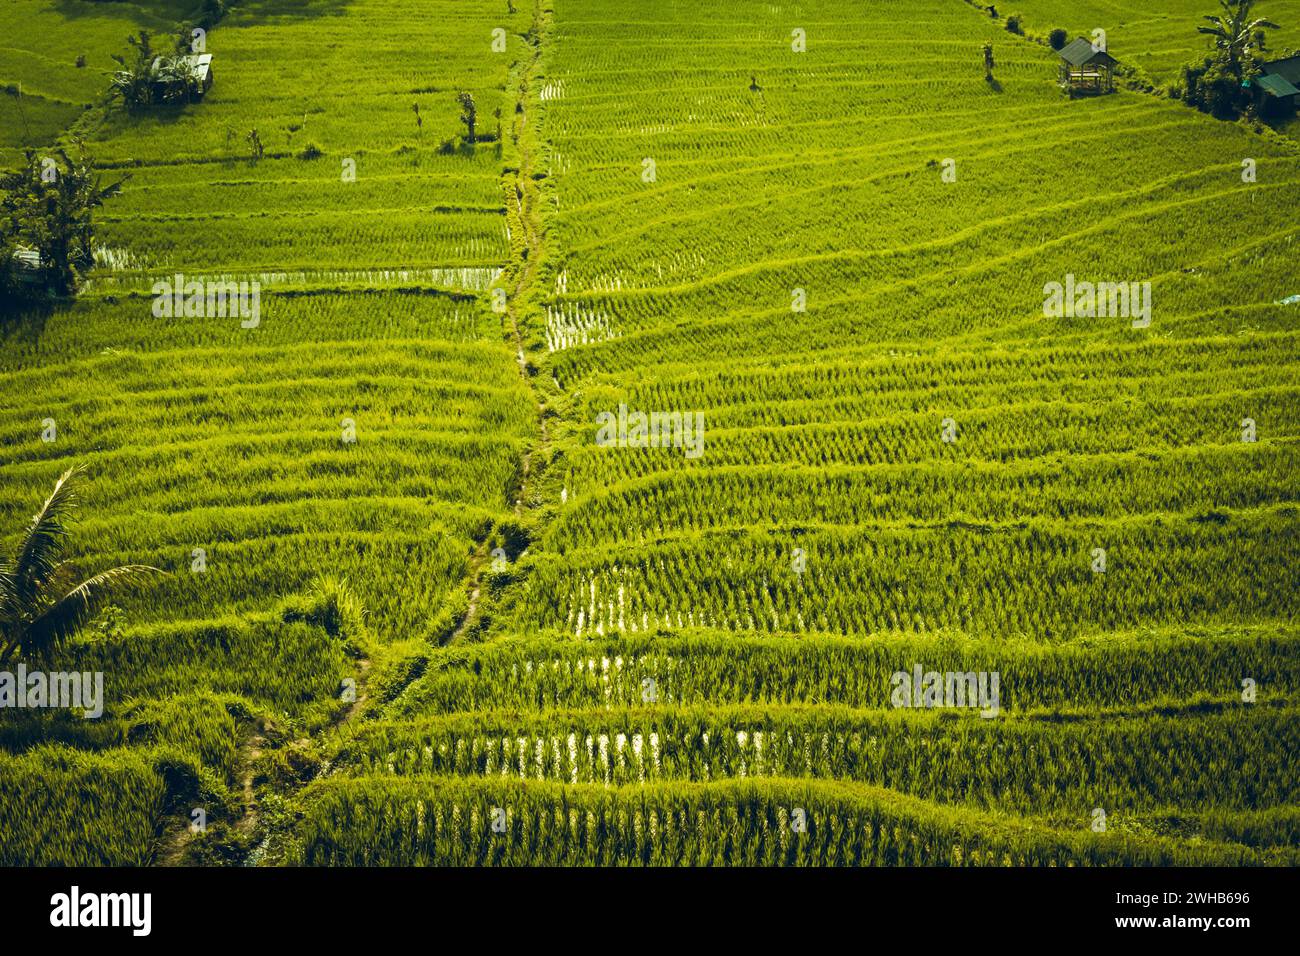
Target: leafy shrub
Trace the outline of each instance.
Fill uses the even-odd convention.
[[[1234,75],[1222,66],[1207,57],[1202,64],[1185,66],[1183,72],[1182,94],[1187,103],[1220,119],[1233,119],[1249,105],[1249,94]]]
[[[354,645],[365,636],[365,610],[346,580],[330,575],[321,575],[314,580],[306,595],[299,599],[290,601],[283,615],[285,622],[302,621],[321,628],[332,637],[345,639],[349,645]]]
[[[1066,46],[1068,38],[1068,32],[1060,27],[1052,30],[1049,36],[1049,44],[1052,49],[1057,51],[1061,50]]]

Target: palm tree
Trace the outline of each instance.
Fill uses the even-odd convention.
[[[1226,67],[1233,75],[1240,78],[1242,63],[1254,45],[1262,46],[1263,29],[1277,29],[1277,25],[1264,18],[1250,18],[1256,0],[1220,0],[1222,14],[1203,17],[1213,25],[1197,27],[1198,32],[1213,37]]]
[[[76,506],[75,482],[83,470],[74,466],[57,479],[54,489],[23,534],[12,561],[0,565],[0,666],[17,654],[26,659],[44,659],[89,620],[107,596],[115,590],[137,584],[152,574],[164,572],[144,565],[128,565],[101,572],[66,590],[72,579],[69,563],[61,558],[68,533],[67,524]]]

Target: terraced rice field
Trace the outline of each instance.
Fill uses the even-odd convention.
[[[1205,5],[1191,0],[1154,0],[1140,5],[1123,3],[1118,0],[1084,0],[1078,3],[1059,0],[1022,0],[1001,12],[1022,12],[1026,31],[1046,36],[1054,28],[1065,28],[1073,35],[1091,36],[1092,30],[1099,27],[1105,30],[1108,44],[1123,54],[1124,62],[1143,71],[1157,82],[1168,83],[1177,79],[1183,65],[1208,53],[1212,48],[1212,39],[1197,33],[1196,28],[1205,24],[1204,16],[1220,13],[1216,4]],[[1268,47],[1280,56],[1288,49],[1300,48],[1300,5],[1293,0],[1261,0],[1254,13],[1277,23],[1278,29],[1268,33]]]
[[[87,140],[107,178],[130,173],[123,195],[102,216],[103,262],[74,306],[24,317],[4,328],[1,513],[14,533],[71,461],[89,464],[73,557],[86,566],[145,562],[172,573],[122,611],[127,630],[78,653],[112,658],[104,729],[87,749],[79,719],[21,732],[4,772],[71,815],[81,804],[86,787],[44,787],[45,741],[65,741],[69,773],[136,775],[101,804],[117,824],[88,826],[51,846],[31,804],[5,798],[6,825],[21,836],[5,844],[5,862],[145,862],[159,859],[176,801],[159,799],[168,753],[140,760],[135,743],[153,741],[155,724],[138,715],[140,699],[164,701],[178,719],[216,694],[226,755],[214,764],[187,747],[185,759],[211,773],[184,798],[233,815],[240,799],[232,709],[306,732],[342,715],[341,681],[362,676],[363,650],[306,623],[285,623],[284,602],[325,574],[344,579],[365,606],[367,626],[386,641],[422,643],[440,608],[464,582],[484,529],[509,512],[521,455],[536,430],[536,410],[499,325],[479,298],[510,258],[498,147],[442,156],[435,135],[454,136],[456,106],[419,64],[426,42],[445,48],[439,60],[491,115],[504,98],[511,58],[472,52],[501,17],[446,3],[440,33],[421,37],[422,24],[439,10],[379,2],[356,8],[268,3],[234,9],[209,37],[220,80],[201,104],[164,119],[109,113]],[[239,318],[155,318],[152,285],[176,275],[261,282],[260,324],[246,329]],[[253,164],[244,136],[257,127],[266,153]],[[117,843],[118,828],[159,837]],[[311,74],[289,77],[285,68],[311,61]],[[45,419],[55,421],[56,441],[40,439]],[[343,181],[344,159],[355,162],[356,181]],[[88,40],[72,20],[61,33]],[[298,158],[310,142],[322,156]],[[412,102],[424,104],[417,127]],[[110,50],[125,48],[123,29]]]
[[[1057,89],[1054,54],[962,0],[777,5],[736,0],[638,5],[591,0],[432,2],[269,3],[236,5],[209,38],[218,80],[204,100],[163,121],[90,110],[82,122],[99,165],[132,177],[102,214],[103,260],[76,302],[6,326],[0,348],[0,520],[15,531],[71,461],[90,465],[74,556],[89,568],[138,561],[174,572],[72,644],[66,669],[105,671],[106,716],[26,715],[0,723],[4,863],[1016,865],[1295,865],[1300,841],[1297,787],[1300,320],[1300,146],[1138,91],[1070,100]],[[1155,74],[1196,54],[1198,8],[1181,0],[1139,22],[1101,6],[1023,2],[1028,32],[1109,25],[1111,51]],[[152,283],[175,273],[262,281],[261,321],[154,318]],[[1044,317],[1046,286],[1068,280],[1149,284],[1149,325],[1125,315]],[[696,446],[608,447],[599,424],[623,411],[701,416]],[[978,675],[965,708],[899,700],[930,672]],[[458,128],[457,90],[472,90],[493,143],[440,152]],[[1295,4],[1274,0],[1263,12],[1300,30]],[[267,150],[255,164],[242,137],[253,125]],[[196,806],[214,822],[200,835],[184,827]],[[985,42],[995,46],[995,81],[983,77]]]

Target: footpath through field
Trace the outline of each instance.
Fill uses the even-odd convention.
[[[477,607],[488,641],[450,647],[337,747],[331,775],[307,788],[297,858],[314,863],[1295,863],[1296,553],[1297,318],[1291,294],[1300,167],[1295,148],[1135,92],[1072,102],[1056,90],[1053,55],[958,0],[789,9],[728,1],[636,9],[608,0],[540,2],[540,51],[521,87],[521,204],[541,218],[510,308],[548,439],[531,458],[521,507],[531,541],[524,556],[487,582]],[[1124,302],[1098,311],[1095,284],[1123,285]],[[1074,310],[1076,283],[1093,283],[1093,308]],[[1054,287],[1071,289],[1071,309],[1047,310]],[[996,50],[993,81],[984,78],[983,44]],[[637,415],[660,427],[638,440]]]

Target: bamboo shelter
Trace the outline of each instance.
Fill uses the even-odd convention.
[[[1118,62],[1103,49],[1096,49],[1091,41],[1079,37],[1061,50],[1060,84],[1072,94],[1077,92],[1090,93],[1114,92],[1114,69]]]

